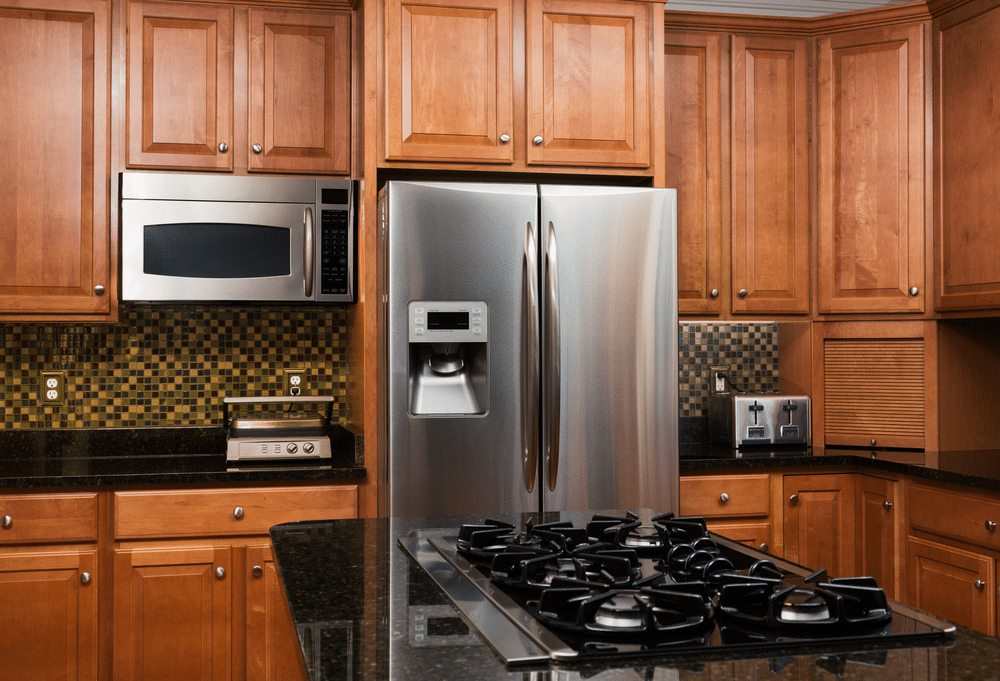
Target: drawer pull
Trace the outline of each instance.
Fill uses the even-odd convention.
[[[986,520],[985,523],[985,527],[987,531],[992,532],[996,529],[996,523],[990,520]]]
[[[798,503],[798,498],[797,494],[794,494],[790,496],[789,500],[792,505],[794,505]]]
[[[4,515],[0,520],[0,526],[4,529],[8,529],[12,526],[13,522],[12,517],[8,515]]]
[[[728,493],[723,492],[720,497],[721,502],[724,503],[728,502],[730,499],[730,495],[729,497]]]
[[[80,576],[80,582],[84,585],[88,585],[91,581],[91,575],[87,572],[83,572]]]
[[[241,519],[244,515],[244,509],[238,506],[234,509],[233,514],[236,519]]]
[[[888,500],[884,500],[882,503],[883,508],[887,511],[891,510],[893,504],[892,502]]]
[[[252,569],[252,575],[257,578],[260,578],[263,574],[263,568],[259,565],[255,565]]]
[[[985,582],[982,580],[977,578],[973,583],[974,587],[978,590],[981,591],[983,590],[985,586]]]

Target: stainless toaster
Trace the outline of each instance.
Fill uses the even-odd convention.
[[[711,441],[735,448],[756,445],[807,445],[809,440],[809,397],[804,395],[793,395],[777,393],[717,393],[710,396],[709,407],[709,432]]]

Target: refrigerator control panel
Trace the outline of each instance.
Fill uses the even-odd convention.
[[[411,301],[408,306],[408,340],[412,343],[454,343],[487,342],[488,316],[486,303],[482,301]]]

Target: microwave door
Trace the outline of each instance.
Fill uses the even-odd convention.
[[[311,228],[313,206],[306,204],[159,201],[155,200],[122,200],[122,294],[124,300],[160,302],[171,301],[271,301],[300,302],[314,299],[317,287],[306,275],[312,274],[314,258],[307,264],[307,223]]]

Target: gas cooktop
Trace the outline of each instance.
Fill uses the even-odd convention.
[[[530,517],[519,526],[488,518],[479,523],[399,537],[400,544],[452,600],[507,665],[531,664],[543,661],[567,662],[736,652],[765,655],[796,650],[848,651],[859,648],[921,647],[950,645],[956,631],[951,624],[889,600],[871,577],[829,578],[824,570],[813,572],[708,532],[704,520],[642,511],[596,514],[583,522],[536,522]]]

